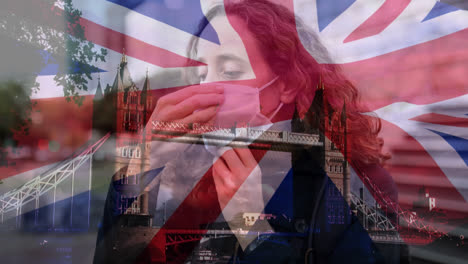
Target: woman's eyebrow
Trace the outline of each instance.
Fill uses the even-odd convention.
[[[248,63],[243,58],[233,54],[221,54],[216,57],[216,59],[218,63],[222,63],[230,60],[245,64],[246,63]],[[199,57],[198,56],[197,61],[207,64],[207,60],[203,57]]]
[[[234,61],[242,63],[246,63],[246,61],[242,58],[238,56],[231,54],[222,54],[218,56],[216,58],[218,62],[223,62],[231,60]]]

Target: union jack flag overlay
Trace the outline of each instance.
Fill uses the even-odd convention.
[[[468,219],[468,5],[460,0],[120,0],[27,1],[21,0],[7,2],[0,12],[1,55],[0,92],[4,98],[0,151],[0,256],[3,263],[300,263],[376,263],[463,263],[467,258]],[[31,73],[40,89],[16,95],[7,89],[20,89],[11,80]],[[59,77],[64,64],[75,83],[86,83],[70,92]],[[40,30],[19,36],[16,32],[36,27]],[[58,42],[79,52],[67,55],[68,49],[55,46]],[[74,30],[73,19],[84,32]],[[55,41],[70,36],[66,42]]]

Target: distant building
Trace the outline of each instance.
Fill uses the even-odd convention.
[[[276,216],[271,214],[253,213],[243,213],[242,218],[243,218],[245,222],[244,221],[245,226],[253,226],[257,220],[265,220],[276,219]]]
[[[424,214],[429,212],[436,208],[436,198],[430,196],[430,194],[427,188],[423,186],[419,188],[418,198],[419,199],[414,202],[413,203],[413,210],[418,214]]]

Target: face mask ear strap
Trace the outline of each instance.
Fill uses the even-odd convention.
[[[258,89],[259,91],[259,92],[266,88],[272,84],[277,80],[279,79],[279,76],[276,76],[274,79],[262,86],[262,87]]]
[[[270,120],[276,115],[284,104],[283,103],[282,101],[277,108],[269,117]]]

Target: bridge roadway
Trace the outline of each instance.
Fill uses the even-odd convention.
[[[274,237],[290,237],[305,236],[306,234],[283,232],[274,232],[273,230],[263,231],[251,231],[239,229],[233,230],[208,230],[200,229],[196,230],[168,229],[163,232],[165,232],[167,245],[178,244],[193,241],[199,241],[202,237],[219,238],[236,235],[237,236],[255,236],[259,238],[263,236]],[[402,239],[398,233],[394,231],[376,231],[368,230],[370,238],[376,243],[404,244],[406,239]],[[156,232],[160,231],[160,227],[153,227],[157,230]]]
[[[300,147],[322,147],[324,144],[320,140],[319,134],[308,134],[283,131],[277,131],[258,129],[248,127],[236,128],[217,128],[210,126],[205,126],[196,124],[192,125],[164,122],[154,122],[152,128],[152,140],[177,142],[181,143],[213,145],[217,146],[244,147],[282,151],[288,151]]]

